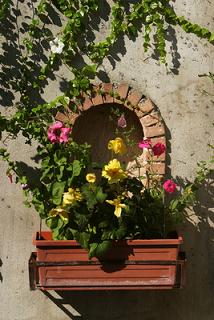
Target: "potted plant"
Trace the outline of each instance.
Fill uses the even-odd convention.
[[[37,255],[33,254],[30,260],[31,286],[35,289],[35,281],[43,289],[131,289],[154,288],[172,288],[178,285],[176,275],[178,268],[183,262],[179,258],[179,247],[182,242],[182,237],[178,237],[176,231],[176,224],[181,221],[184,216],[185,208],[193,202],[198,185],[205,179],[209,170],[205,163],[200,164],[200,169],[193,183],[188,182],[181,192],[177,193],[177,197],[172,197],[178,186],[170,179],[164,180],[153,171],[154,157],[160,157],[166,150],[164,143],[158,142],[152,145],[151,140],[144,137],[137,146],[143,153],[139,155],[132,151],[134,143],[131,139],[131,130],[127,128],[124,114],[118,114],[117,108],[113,108],[112,119],[117,122],[117,128],[107,146],[103,146],[110,155],[109,163],[94,163],[91,159],[90,151],[91,147],[87,144],[78,144],[72,137],[72,126],[59,121],[47,122],[41,129],[38,136],[39,144],[37,152],[41,160],[39,185],[33,185],[27,177],[22,174],[18,165],[9,159],[9,155],[5,149],[1,149],[1,155],[9,164],[7,174],[10,179],[16,173],[16,182],[20,183],[26,197],[25,204],[29,207],[32,203],[42,219],[44,219],[51,232],[44,232],[38,231],[32,240],[37,248]],[[129,160],[129,164],[126,168],[122,161],[126,156]],[[165,195],[171,195],[168,200]]]

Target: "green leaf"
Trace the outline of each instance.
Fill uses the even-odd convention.
[[[60,166],[59,171],[60,169],[60,173],[56,174],[57,180],[61,181],[60,180],[62,179],[65,167],[66,166]]]
[[[93,209],[97,202],[98,201],[96,196],[97,196],[96,190],[96,186],[92,189],[90,185],[85,185],[82,187],[82,191],[85,199],[86,199],[87,205],[89,210],[92,209]]]
[[[83,248],[88,249],[89,244],[90,234],[85,232],[79,232],[81,233],[76,233],[75,236],[75,238],[80,244]]]
[[[81,172],[81,168],[80,161],[78,160],[74,160],[73,163],[72,170],[73,168],[72,173],[72,179],[75,177],[79,176],[80,172]]]
[[[110,240],[104,240],[103,242],[98,244],[96,249],[95,252],[95,256],[99,258],[103,258],[105,255],[108,250],[109,252],[109,250],[112,246],[112,241]]]
[[[60,150],[57,150],[55,154],[54,155],[54,161],[57,165],[61,166],[59,165],[65,165],[67,162],[67,158],[63,155],[62,154]]]
[[[210,37],[209,40],[211,42],[213,42],[214,40],[214,32],[213,32]]]
[[[52,199],[54,204],[59,205],[61,202],[62,197],[64,190],[66,182],[64,181],[62,182],[55,182],[52,186]]]
[[[107,195],[105,192],[104,194],[101,187],[99,187],[97,191],[96,198],[98,202],[102,203],[106,200],[107,196]]]
[[[59,229],[54,229],[52,233],[53,240],[58,240],[59,233]]]
[[[176,200],[172,200],[170,204],[171,209],[174,211],[176,208],[179,202],[177,199]]]
[[[46,177],[51,178],[53,175],[53,169],[52,171],[53,167],[54,166],[49,166],[51,167],[48,167],[44,170],[40,179],[42,182]]]
[[[88,78],[82,78],[84,79],[80,80],[79,84],[80,84],[81,89],[84,90],[88,89],[88,88],[90,84],[90,82]]]
[[[83,74],[86,76],[94,75],[96,73],[96,69],[97,67],[94,63],[93,65],[89,65],[85,66],[82,70]]]
[[[25,207],[30,208],[31,206],[30,202],[26,200],[26,201],[23,202],[25,206]]]
[[[88,255],[90,260],[91,258],[96,256],[96,251],[98,244],[99,243],[91,243],[90,245],[89,254]]]
[[[107,220],[103,220],[105,221],[100,222],[98,226],[100,228],[105,228],[109,226],[109,221]]]
[[[58,225],[58,223],[59,217],[57,216],[55,217],[48,217],[46,220],[46,225],[52,230],[56,229]]]
[[[44,203],[37,198],[37,195],[33,195],[32,200],[32,202],[36,210],[36,212],[37,210],[39,214],[41,218],[42,218],[46,217]]]
[[[118,230],[117,229],[115,233],[118,240],[123,239],[126,235],[127,231],[127,227],[123,225],[121,226],[120,226]]]
[[[89,214],[76,213],[76,219],[75,221],[78,226],[78,229],[81,230],[86,230],[88,227],[90,216]]]

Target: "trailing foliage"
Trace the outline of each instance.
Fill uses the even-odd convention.
[[[0,3],[0,22],[4,19],[7,14],[8,14],[11,3],[11,1],[9,0],[1,0]]]
[[[15,57],[14,68],[5,65],[0,74],[5,87],[3,94],[17,92],[20,97],[13,114],[7,117],[0,114],[0,137],[4,136],[3,143],[7,142],[8,137],[16,138],[21,132],[29,145],[33,140],[38,142],[37,155],[41,164],[38,181],[34,182],[22,171],[19,162],[11,160],[6,148],[0,149],[0,157],[8,163],[7,174],[10,180],[14,179],[22,186],[26,199],[25,204],[29,207],[32,203],[40,216],[46,220],[56,239],[74,238],[89,250],[90,257],[95,255],[100,256],[110,245],[110,240],[115,239],[143,237],[164,237],[171,223],[181,219],[186,207],[191,203],[198,187],[205,179],[210,171],[206,163],[201,163],[199,172],[194,182],[186,185],[178,197],[166,205],[163,200],[163,185],[154,179],[152,172],[148,173],[152,184],[145,190],[142,177],[132,177],[121,166],[121,178],[109,185],[107,173],[99,180],[92,182],[93,175],[86,180],[87,173],[91,170],[104,172],[104,164],[91,164],[90,153],[90,146],[77,144],[69,134],[71,130],[70,125],[54,124],[54,118],[57,111],[68,107],[71,97],[75,102],[71,107],[73,112],[78,112],[78,105],[81,101],[81,93],[94,94],[90,79],[96,76],[103,59],[110,56],[112,47],[116,44],[119,38],[126,36],[133,40],[140,34],[143,38],[144,51],[153,50],[158,52],[160,61],[166,64],[166,39],[169,26],[180,25],[187,33],[192,33],[213,43],[214,33],[177,15],[168,0],[153,0],[135,1],[132,5],[128,1],[116,0],[110,9],[109,15],[110,31],[104,40],[98,42],[94,41],[94,19],[100,19],[103,2],[98,0],[41,0],[32,11],[32,18],[22,25],[23,38],[20,40],[14,30],[14,15],[19,15],[18,11],[9,0],[1,0],[0,9],[0,21],[5,39],[0,56],[2,65],[9,50],[8,43],[12,43],[12,51]],[[54,80],[56,70],[65,65],[70,72],[71,80],[63,82],[63,94],[48,102],[42,99],[48,80]],[[59,16],[58,10],[64,15],[65,23],[56,37],[47,25],[52,23],[50,12]],[[115,137],[124,139],[131,148],[133,142],[129,138],[131,131],[119,128],[115,133]],[[80,56],[88,59],[88,64],[84,61],[80,67],[76,67],[74,62]],[[123,117],[115,109],[112,117]],[[138,167],[138,159],[134,159]],[[165,186],[170,188],[170,182]]]

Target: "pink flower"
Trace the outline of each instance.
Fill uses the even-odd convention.
[[[57,142],[57,138],[56,134],[52,132],[48,132],[48,139],[49,139],[51,143],[53,143]]]
[[[47,136],[48,134],[48,139],[49,139],[51,143],[55,143],[59,142],[60,143],[64,143],[68,142],[69,136],[69,135],[72,130],[71,128],[63,127],[63,126],[62,122],[58,121],[53,124],[49,126]]]
[[[49,126],[49,130],[53,131],[56,130],[61,129],[63,126],[62,122],[58,121],[53,124]]]
[[[73,129],[65,127],[61,129],[61,133],[59,138],[59,142],[61,143],[65,143],[68,142],[69,134],[72,130]]]
[[[122,114],[118,120],[117,125],[118,123],[118,127],[125,128],[127,125],[127,123],[124,115]]]
[[[163,183],[163,187],[165,191],[169,193],[173,193],[176,189],[177,185],[171,180],[167,180]]]
[[[143,140],[139,142],[138,147],[142,149],[147,149],[151,148],[151,140],[146,138],[143,139]]]
[[[159,156],[163,153],[165,152],[166,148],[166,146],[164,144],[160,143],[156,143],[152,148],[152,149],[154,156]]]

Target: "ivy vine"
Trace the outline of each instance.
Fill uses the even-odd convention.
[[[179,25],[188,33],[192,33],[213,43],[214,39],[214,33],[203,27],[192,23],[183,17],[177,16],[169,0],[150,0],[138,1],[133,4],[122,0],[115,0],[110,13],[111,21],[110,32],[106,39],[97,43],[93,41],[89,43],[86,36],[94,17],[98,16],[103,2],[96,0],[77,0],[73,1],[63,0],[41,0],[34,9],[32,19],[27,25],[24,37],[19,47],[19,54],[18,58],[19,68],[18,80],[16,75],[8,79],[11,89],[20,93],[20,100],[17,106],[17,111],[9,120],[0,115],[1,132],[5,130],[16,135],[21,130],[29,140],[33,138],[38,139],[45,121],[50,121],[60,105],[66,105],[70,98],[76,97],[78,99],[81,91],[87,92],[91,91],[90,79],[96,76],[99,65],[105,57],[107,57],[120,36],[126,35],[131,38],[136,37],[141,34],[144,40],[143,46],[145,51],[149,50],[154,37],[160,61],[166,64],[166,36],[168,24],[174,26]],[[44,59],[44,63],[39,63],[36,52],[43,49],[43,44],[51,41],[54,37],[51,30],[45,25],[49,15],[50,8],[57,8],[66,18],[67,22],[60,32],[59,37],[64,47],[61,54],[52,53]],[[72,79],[67,84],[67,90],[59,97],[48,103],[38,103],[36,96],[40,97],[47,83],[47,79],[53,75],[60,64],[66,65],[70,69]],[[1,0],[0,21],[2,30],[4,31],[6,22],[10,20],[10,10],[14,9],[10,0]],[[79,54],[87,54],[92,62],[80,68],[74,67],[72,60]]]
[[[169,0],[140,0],[131,5],[129,1],[121,0],[115,0],[108,13],[110,24],[110,31],[106,38],[99,42],[90,39],[89,34],[93,34],[94,28],[94,18],[99,18],[104,1],[94,0],[42,0],[33,8],[31,20],[23,23],[22,28],[23,38],[19,39],[17,34],[15,35],[14,27],[19,11],[10,0],[0,0],[0,22],[1,32],[5,39],[5,44],[9,36],[15,53],[15,65],[13,70],[10,66],[4,66],[0,72],[0,76],[4,87],[3,94],[10,92],[18,92],[20,97],[13,115],[8,118],[0,114],[0,137],[4,132],[16,138],[20,130],[26,139],[26,143],[31,144],[31,140],[37,140],[39,145],[36,153],[42,157],[42,164],[43,174],[40,178],[40,182],[51,178],[50,168],[52,168],[58,180],[54,181],[56,189],[63,175],[67,178],[74,169],[70,163],[70,155],[76,147],[74,142],[67,151],[68,160],[62,150],[56,150],[47,140],[45,132],[49,124],[53,122],[55,114],[59,108],[64,109],[69,103],[70,99],[74,99],[78,105],[82,91],[92,95],[93,88],[90,81],[98,74],[99,67],[105,57],[109,57],[114,46],[121,37],[128,36],[131,40],[139,36],[143,36],[143,46],[145,51],[154,50],[158,51],[160,63],[167,64],[166,38],[169,26],[180,26],[185,32],[194,34],[200,38],[205,38],[209,43],[214,43],[214,33],[203,27],[193,23],[181,16],[177,16]],[[67,81],[63,94],[55,98],[50,102],[45,101],[42,96],[49,79],[54,79],[56,71],[62,64],[70,70],[71,80]],[[44,190],[37,186],[31,189],[32,202],[42,217],[51,207],[47,200],[47,196],[53,186],[51,184]],[[4,149],[0,149],[0,155],[8,164],[8,176],[13,170],[19,178],[19,182],[25,185],[28,181],[15,162],[11,161],[9,153]],[[55,20],[50,20],[50,13],[58,14],[58,10],[64,15],[66,22],[61,28],[57,36],[54,36],[48,25]],[[206,164],[202,164],[197,180],[193,183],[197,184],[204,179],[208,172]],[[84,62],[81,67],[77,67],[73,61],[80,56],[87,56],[88,63]],[[80,158],[87,162],[87,145],[80,150]],[[4,64],[5,58],[9,50],[5,45],[0,56],[1,63]],[[173,206],[181,209],[186,200],[182,198]],[[24,189],[25,194],[29,197],[29,192]],[[210,77],[212,80],[214,74],[210,73]],[[74,104],[73,111],[77,111]],[[66,168],[64,161],[68,164]]]

